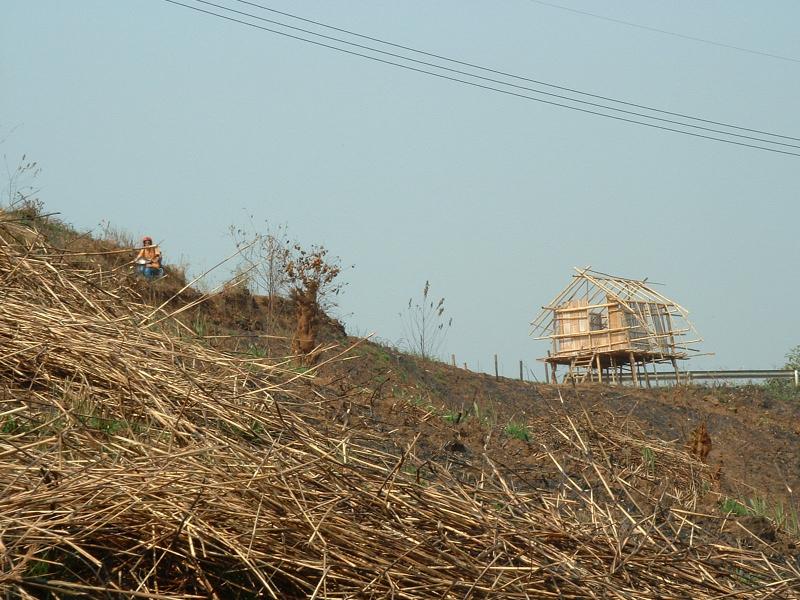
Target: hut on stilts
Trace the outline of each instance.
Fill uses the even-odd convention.
[[[634,385],[650,385],[658,363],[671,363],[678,381],[679,373],[678,361],[686,360],[699,351],[689,346],[701,341],[684,308],[655,290],[647,280],[635,280],[604,274],[587,268],[576,268],[571,283],[548,304],[531,324],[537,339],[550,339],[552,347],[547,356],[540,359],[549,366],[551,381],[558,382],[558,365],[568,368],[562,380],[575,382],[594,381],[612,383],[632,381]]]

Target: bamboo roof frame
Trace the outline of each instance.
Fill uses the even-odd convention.
[[[554,297],[531,323],[531,333],[538,340],[548,339],[554,341],[574,337],[592,335],[594,331],[560,334],[556,331],[556,313],[606,310],[617,305],[634,318],[634,325],[598,330],[597,334],[643,329],[645,334],[628,338],[631,343],[659,340],[668,337],[673,352],[644,352],[644,354],[660,354],[663,359],[686,359],[700,350],[689,346],[703,341],[690,319],[686,308],[651,287],[657,284],[645,278],[640,280],[616,276],[594,270],[587,266],[582,268],[576,267],[571,282]],[[659,314],[666,317],[670,329],[658,332],[651,323],[654,317],[651,306],[655,304],[664,310]],[[614,350],[607,351],[587,349],[585,354],[601,354],[618,352]],[[569,302],[579,299],[585,301],[586,305],[568,306]],[[642,303],[643,308],[634,306]]]

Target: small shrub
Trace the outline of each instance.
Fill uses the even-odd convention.
[[[425,360],[435,359],[440,349],[452,324],[452,318],[448,319],[445,317],[444,296],[437,301],[430,295],[430,282],[426,281],[422,291],[421,301],[415,303],[413,298],[409,299],[406,312],[399,313],[407,343],[411,353]]]
[[[749,514],[748,508],[745,505],[738,501],[730,498],[725,498],[720,504],[720,508],[722,512],[727,513],[733,514],[739,516],[745,516]]]
[[[770,518],[770,511],[767,502],[764,498],[756,497],[747,499],[747,504],[748,512],[755,516]]]
[[[512,421],[506,425],[505,430],[504,430],[507,436],[527,442],[530,442],[530,435],[527,426],[523,423]]]
[[[252,357],[259,359],[267,357],[267,352],[265,348],[261,347],[252,344],[248,347],[247,354]]]
[[[497,414],[492,403],[484,405],[482,409],[475,400],[471,410],[472,415],[487,427],[492,428],[497,425]]]
[[[26,578],[34,579],[35,580],[44,578],[51,573],[51,563],[45,559],[46,560],[39,560],[33,559],[27,566],[25,572]]]
[[[192,328],[198,337],[205,337],[208,333],[209,328],[208,319],[203,315],[197,315],[192,323]]]
[[[13,415],[9,415],[3,419],[2,424],[0,427],[0,432],[7,434],[12,434],[17,432],[17,430],[21,428],[21,425]]]
[[[770,397],[779,401],[795,401],[800,400],[800,387],[795,386],[793,381],[782,379],[770,379],[763,384],[765,389]],[[794,347],[787,352],[785,356],[786,362],[783,367],[785,370],[796,370],[800,369],[800,345]]]
[[[650,447],[646,447],[642,449],[642,460],[648,473],[654,473],[655,469],[655,453]]]
[[[435,407],[431,404],[428,398],[424,398],[421,394],[414,395],[405,397],[406,401],[410,404],[416,407],[429,412],[434,410]]]
[[[783,508],[781,505],[782,514],[784,518],[782,526],[788,531],[796,536],[800,536],[800,515],[796,506],[792,506],[787,512],[783,512]]]
[[[794,382],[783,379],[768,379],[763,385],[768,396],[775,401],[788,402],[800,400],[800,387],[795,386]]]
[[[442,417],[445,421],[452,424],[456,424],[461,421],[463,416],[461,412],[452,412],[452,411],[444,414]]]
[[[791,506],[787,509],[782,502],[778,502],[766,516],[772,520],[778,527],[795,536],[800,535],[800,515],[796,506]]]
[[[109,419],[95,416],[90,416],[84,423],[87,427],[101,431],[109,435],[114,435],[119,432],[128,429],[129,425],[126,421],[113,419]]]
[[[752,497],[743,501],[727,498],[720,502],[721,512],[733,514],[737,516],[748,516],[761,517],[770,521],[778,528],[794,536],[800,535],[800,515],[796,506],[785,507],[782,502],[771,504],[765,497]]]
[[[104,220],[99,223],[101,239],[121,248],[135,248],[140,245],[133,235],[119,227],[112,225],[109,220]]]

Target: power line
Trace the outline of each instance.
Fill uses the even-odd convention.
[[[797,153],[696,133],[622,117],[529,96],[522,94],[433,72],[354,51],[269,28],[173,0],[164,1],[219,18],[286,37],[378,62],[452,81],[525,99],[616,120],[696,137],[778,153],[799,156]],[[224,7],[202,0],[194,0],[226,10],[259,19],[293,29],[297,28]],[[758,139],[766,143],[792,146],[787,144]],[[740,135],[727,132],[717,132],[726,135],[744,137]],[[689,124],[676,123],[686,127],[698,127]],[[570,101],[587,103],[576,99],[566,98]],[[466,73],[467,76],[480,78],[480,76]],[[436,68],[448,69],[437,65],[430,65]],[[404,60],[418,61],[400,56]],[[646,115],[639,115],[651,119],[657,119]],[[360,46],[366,49],[376,51],[372,48]],[[503,85],[512,85],[503,82],[499,82]],[[320,34],[314,34],[321,37],[327,37]],[[356,46],[356,44],[344,42]]]
[[[696,117],[691,115],[666,110],[587,92],[491,68],[398,44],[380,38],[369,36],[283,11],[278,10],[258,3],[246,0],[233,0],[237,2],[314,25],[419,54],[506,77],[527,82],[584,96],[681,118],[779,138],[800,141],[800,138],[740,126],[733,124]],[[293,27],[276,21],[268,21],[288,27]],[[224,9],[229,11],[240,12],[229,8]],[[205,4],[205,0],[196,0]],[[407,60],[415,60],[409,58],[403,57]],[[503,85],[513,85],[504,82]],[[314,35],[321,35],[310,31]],[[581,101],[574,99],[577,103]],[[649,116],[645,118],[655,118]],[[479,77],[471,74],[470,76]]]
[[[212,16],[260,30],[362,58],[451,81],[532,101],[629,123],[700,138],[792,156],[800,156],[798,153],[706,135],[608,114],[593,110],[573,106],[494,87],[395,62],[328,44],[270,28],[191,5],[175,0],[162,0],[166,2]],[[725,133],[723,135],[738,135]]]
[[[593,107],[643,118],[728,136],[732,136],[748,140],[792,148],[800,148],[796,145],[712,128],[655,116],[578,99],[500,80],[483,76],[425,61],[412,58],[399,54],[382,50],[286,24],[280,21],[273,20],[218,4],[209,0],[194,0],[195,2],[290,29],[332,41],[407,61],[496,84],[502,85]],[[235,0],[241,3],[262,8],[269,11],[286,15],[290,14],[274,10],[259,4],[242,0]]]
[[[679,33],[610,17],[549,2],[542,0],[529,0],[529,1],[542,5],[606,21],[672,36],[684,39],[716,46],[785,61],[800,63],[800,59],[752,49]]]

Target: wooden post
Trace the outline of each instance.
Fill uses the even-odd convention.
[[[456,361],[455,354],[452,354],[451,356],[452,362],[452,366],[455,367],[456,365]]]
[[[643,369],[647,388],[648,387],[649,388],[653,387],[651,385],[649,374],[647,367],[647,363],[646,360],[643,364]]]
[[[556,363],[552,362],[550,366],[551,366],[551,383],[556,384],[558,383],[557,376],[557,367]]]
[[[468,370],[467,364],[468,363],[464,362],[464,370]]]
[[[551,365],[547,362],[545,362],[545,377],[546,383],[551,384],[550,369]],[[547,352],[547,356],[551,358],[551,352],[549,349]],[[552,382],[555,383],[555,381],[553,378]]]
[[[494,359],[495,377],[497,381],[499,379],[498,362],[498,358],[497,354],[494,354]]]
[[[672,364],[674,369],[676,384],[679,385],[680,383],[679,368],[678,370],[677,362],[675,358],[672,358],[671,361]]]
[[[796,368],[794,371],[794,377],[795,387],[800,387],[800,374],[799,372]]]
[[[598,372],[598,382],[603,384],[601,358],[599,354],[597,354],[596,357],[596,361]]]
[[[617,381],[616,372],[616,362],[614,356],[610,354],[609,360],[610,358],[610,375],[612,384],[616,385]]]
[[[635,387],[639,387],[639,383],[637,369],[637,362],[636,364],[634,353],[630,351],[629,357],[632,379]]]
[[[520,377],[520,381],[524,381],[523,372],[523,362],[521,359],[519,362],[519,369]]]

